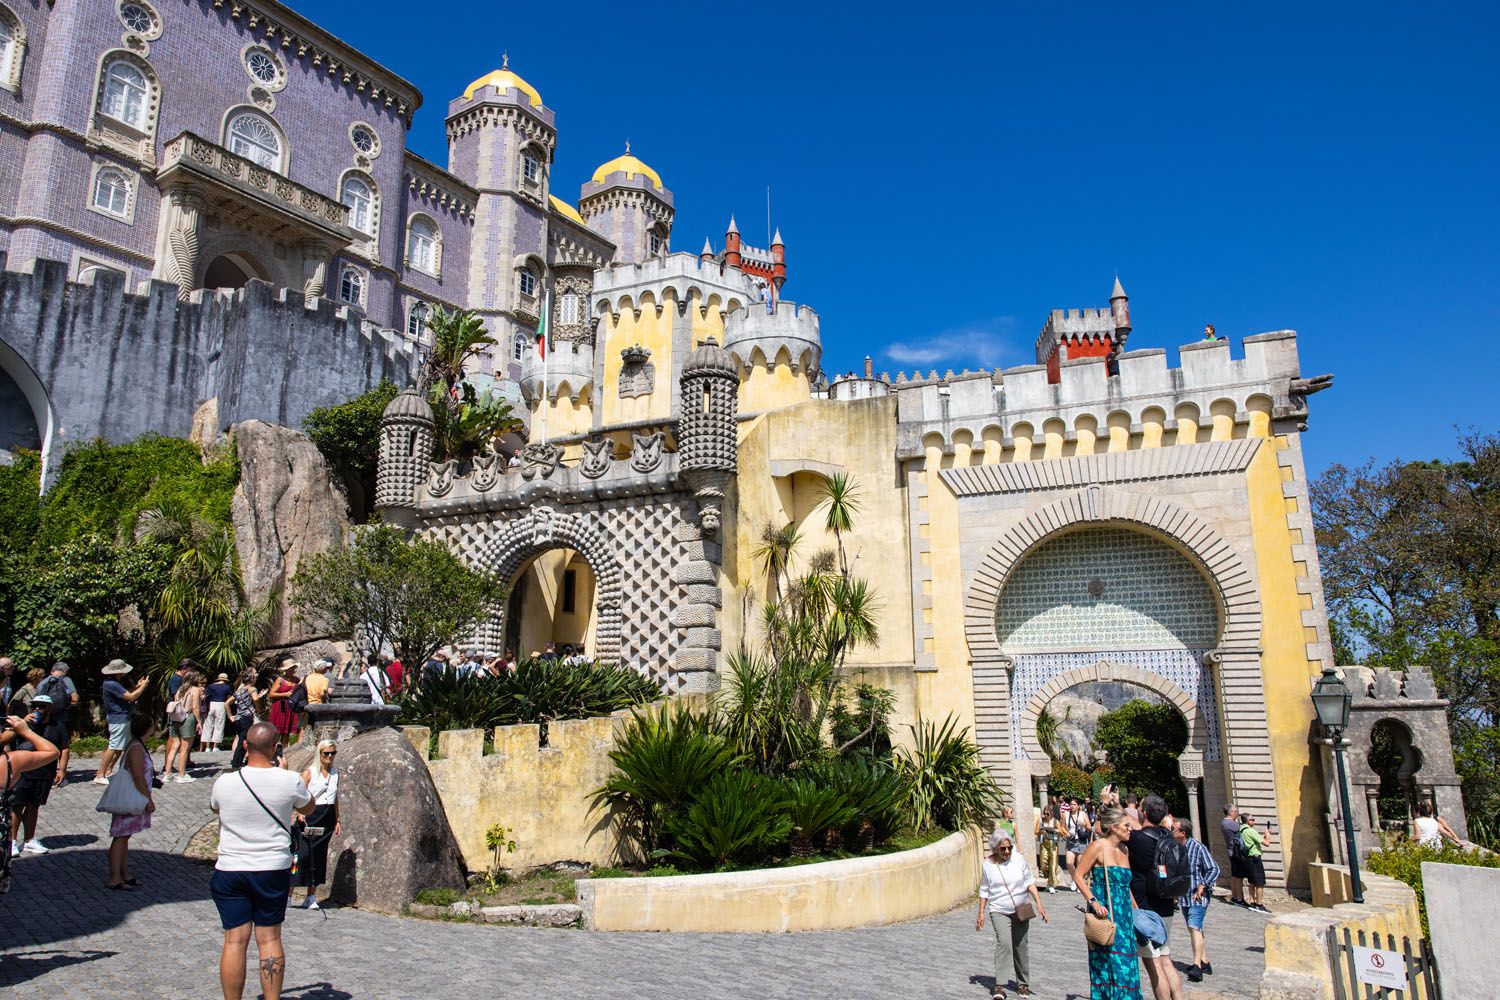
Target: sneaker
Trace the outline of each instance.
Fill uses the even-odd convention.
[[[1271,911],[1263,905],[1259,904],[1252,904],[1249,908],[1253,911],[1267,915],[1271,915]]]
[[[21,842],[17,841],[13,841],[11,845],[11,858],[19,857],[22,853],[23,850]]]
[[[1051,885],[1046,886],[1046,891],[1050,894],[1055,894],[1055,887]]]
[[[44,846],[39,839],[32,839],[24,844],[22,848],[23,852],[29,854],[45,854],[49,853],[49,849]]]
[[[1201,982],[1203,978],[1203,973],[1200,967],[1196,965],[1191,965],[1186,970],[1186,974],[1188,979],[1193,982]]]
[[[304,909],[313,910],[320,910],[321,908],[315,894],[310,892],[302,904]]]
[[[107,777],[97,776],[93,779],[93,783],[97,785],[109,785],[109,780]]]
[[[179,783],[192,783],[198,780],[190,775],[183,774],[175,778],[175,781]]]
[[[1213,975],[1213,970],[1211,962],[1207,962],[1202,965],[1201,970],[1205,975]]]

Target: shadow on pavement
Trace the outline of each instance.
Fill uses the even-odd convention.
[[[104,886],[108,870],[107,848],[95,848],[19,858],[12,864],[12,889],[5,902],[8,913],[53,913],[57,919],[10,922],[0,940],[6,948],[45,946],[107,931],[123,922],[129,915],[150,906],[210,899],[209,883],[212,866],[162,851],[132,850],[129,856],[130,873],[144,884],[133,891],[111,891]],[[58,887],[67,886],[67,907],[58,907]],[[8,965],[15,952],[8,952],[3,962]],[[142,942],[142,947],[149,948],[152,942]]]
[[[319,983],[293,987],[283,987],[282,996],[291,1000],[352,1000],[353,994],[334,988],[329,982]]]
[[[66,967],[115,956],[118,952],[110,951],[58,952],[36,951],[0,954],[0,986],[16,986],[43,975]]]
[[[82,846],[98,842],[101,837],[91,834],[65,834],[49,835],[44,832],[42,836],[45,843],[49,850]]]

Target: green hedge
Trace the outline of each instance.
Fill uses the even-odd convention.
[[[1428,847],[1409,841],[1405,841],[1368,856],[1367,863],[1368,870],[1402,881],[1415,889],[1419,905],[1424,936],[1429,935],[1421,866],[1423,862],[1430,862],[1490,868],[1500,867],[1500,855],[1488,852],[1466,850],[1455,845],[1445,843],[1442,847]]]

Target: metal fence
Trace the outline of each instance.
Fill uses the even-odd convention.
[[[1363,929],[1353,936],[1347,926],[1330,936],[1329,955],[1333,976],[1335,1000],[1442,1000],[1437,971],[1429,942],[1422,938],[1413,943],[1409,938],[1401,937],[1399,947],[1395,935],[1375,933],[1368,935]],[[1381,964],[1383,960],[1377,956],[1372,959],[1376,970],[1405,979],[1405,987],[1375,985],[1369,982],[1370,970],[1362,970],[1357,948],[1398,953],[1404,963],[1404,974]],[[1366,981],[1360,978],[1361,971],[1365,971]]]

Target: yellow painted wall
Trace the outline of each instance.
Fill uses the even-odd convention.
[[[521,614],[520,647],[515,652],[522,657],[543,650],[547,641],[555,642],[558,646],[583,644],[586,653],[592,654],[595,622],[593,614],[594,576],[588,562],[575,550],[560,548],[546,551],[537,556],[521,573],[526,582]],[[564,574],[570,570],[576,574],[574,612],[562,611]]]
[[[918,711],[925,719],[941,721],[951,713],[963,727],[972,727],[975,721],[972,676],[963,624],[964,585],[960,557],[960,536],[957,498],[942,480],[938,470],[952,466],[956,456],[944,456],[935,441],[928,444],[924,471],[920,473],[928,490],[924,503],[928,518],[927,530],[930,552],[932,609],[923,612],[934,629],[931,641],[936,671],[917,674]],[[1023,438],[1017,443],[1031,455],[1031,443]]]
[[[674,377],[672,358],[672,330],[677,308],[668,295],[659,314],[655,304],[647,299],[636,309],[622,308],[617,321],[607,314],[600,323],[596,350],[604,351],[604,381],[598,392],[604,425],[651,419],[668,419],[671,414],[671,387]],[[616,392],[623,363],[621,349],[637,345],[648,348],[655,371],[653,391],[650,395],[622,399]]]
[[[779,358],[772,364],[754,363],[741,376],[739,406],[740,412],[755,413],[789,407],[809,400],[811,396],[809,373],[801,369],[794,372],[789,361]]]
[[[1280,832],[1289,884],[1303,886],[1308,864],[1318,860],[1326,836],[1321,822],[1323,793],[1319,772],[1309,748],[1308,737],[1314,716],[1309,695],[1311,682],[1317,671],[1307,656],[1306,643],[1313,639],[1300,621],[1305,599],[1296,590],[1298,570],[1292,559],[1293,538],[1286,522],[1287,505],[1296,501],[1284,499],[1275,447],[1262,446],[1246,473],[1246,482],[1263,613],[1262,670],[1279,812],[1284,827]],[[1270,439],[1268,445],[1283,445],[1282,439]]]
[[[546,406],[545,437],[550,438],[586,433],[592,426],[592,411],[591,394],[586,391],[580,394],[576,404],[569,394],[559,392],[556,400],[552,402],[540,398],[532,408],[531,417],[532,436],[536,440],[541,440],[543,427],[541,409]]]
[[[781,526],[790,518],[803,518],[804,540],[797,551],[802,561],[833,541],[823,527],[823,510],[816,507],[816,477],[807,470],[778,478],[771,473],[773,462],[808,463],[811,469],[844,469],[859,485],[861,509],[844,545],[855,574],[869,581],[881,602],[879,644],[851,655],[850,663],[900,664],[912,662],[909,563],[904,492],[896,487],[891,462],[896,446],[895,398],[854,402],[809,401],[765,415],[740,425],[738,476],[727,500],[724,523],[733,532],[724,539],[724,606],[721,618],[726,653],[737,650],[749,620],[752,629],[767,588],[763,572],[754,555],[765,523]]]

